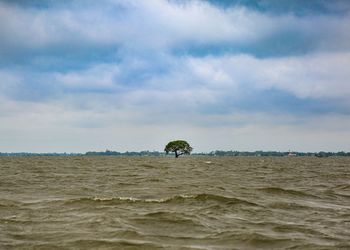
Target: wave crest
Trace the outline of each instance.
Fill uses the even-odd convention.
[[[64,203],[69,204],[80,202],[92,202],[115,203],[172,203],[195,202],[212,202],[229,204],[241,204],[253,206],[259,206],[258,204],[242,199],[237,198],[211,194],[203,193],[199,194],[186,194],[176,195],[171,197],[161,198],[151,198],[147,199],[132,197],[87,197],[69,200]]]

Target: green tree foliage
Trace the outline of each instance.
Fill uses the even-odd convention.
[[[190,154],[193,148],[191,147],[187,141],[181,140],[175,140],[177,141],[172,141],[167,144],[164,150],[168,155],[169,152],[173,152],[175,153],[175,157],[177,158],[181,155],[186,154]]]

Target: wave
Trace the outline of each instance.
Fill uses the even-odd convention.
[[[336,186],[335,189],[344,190],[350,190],[350,184],[340,184]]]
[[[171,197],[163,198],[155,198],[145,199],[133,197],[87,197],[72,199],[65,201],[65,204],[70,204],[82,202],[91,202],[116,203],[172,203],[195,202],[211,202],[224,203],[229,205],[236,204],[241,204],[251,206],[261,206],[257,204],[243,199],[237,198],[211,194],[202,193],[200,194],[192,194],[194,195],[188,194],[176,195]]]
[[[219,195],[216,195],[203,193],[201,194],[200,194],[193,196],[193,199],[200,201],[215,201],[230,204],[241,204],[253,206],[259,206],[258,204],[242,199],[232,197],[228,197]]]
[[[151,169],[153,168],[157,168],[159,167],[154,165],[148,164],[141,164],[142,167]]]
[[[280,195],[290,195],[294,196],[305,197],[320,198],[318,196],[301,191],[290,189],[286,189],[279,187],[267,187],[263,188],[258,188],[258,190],[269,194]]]
[[[21,207],[19,206],[23,203],[20,202],[7,199],[0,199],[0,208],[5,207],[3,208],[16,207]]]
[[[92,248],[97,249],[113,248],[118,249],[135,249],[133,248],[142,249],[163,249],[165,248],[161,245],[153,242],[141,240],[123,239],[106,240],[100,239],[77,239],[79,240],[74,240],[69,242],[65,242],[65,245],[69,247],[83,249],[88,249]]]
[[[308,206],[292,202],[275,202],[268,205],[270,206],[267,207],[274,209],[291,210],[308,210],[311,208]]]
[[[243,243],[245,247],[244,249],[285,249],[286,245],[291,243],[290,239],[277,237],[277,235],[271,235],[255,232],[240,233],[236,233],[229,231],[221,232],[214,235],[210,238],[219,239],[224,242],[239,245]]]

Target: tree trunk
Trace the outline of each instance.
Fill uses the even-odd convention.
[[[179,156],[177,152],[177,150],[175,150],[175,158],[178,158]]]

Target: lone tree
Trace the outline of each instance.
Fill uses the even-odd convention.
[[[167,155],[169,152],[173,152],[175,153],[175,157],[177,158],[181,155],[186,154],[190,154],[193,148],[191,147],[187,141],[181,140],[175,140],[177,141],[172,141],[167,144],[164,150],[166,153]]]

